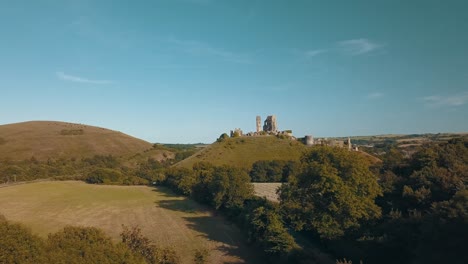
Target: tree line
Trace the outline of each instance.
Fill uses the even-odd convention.
[[[249,174],[243,170],[226,166],[217,167],[206,163],[195,164],[193,169],[173,168],[166,171],[165,178],[161,182],[181,194],[188,195],[200,202],[211,205],[237,224],[245,233],[248,240],[258,246],[273,262],[304,263],[314,263],[314,255],[298,246],[296,241],[299,236],[306,239],[336,259],[346,258],[355,262],[378,263],[468,263],[468,253],[463,249],[468,241],[468,191],[466,187],[468,180],[468,138],[451,140],[445,143],[433,143],[422,146],[411,156],[405,156],[400,149],[390,148],[382,158],[382,163],[372,165],[363,156],[345,149],[322,146],[314,147],[302,157],[300,163],[293,163],[274,161],[259,161],[254,164]],[[280,203],[276,204],[257,198],[253,198],[248,183],[249,179],[259,181],[286,181],[278,191]],[[293,168],[289,174],[285,174],[285,168]]]
[[[117,263],[134,264],[140,264],[144,263],[153,264],[176,264],[180,263],[180,258],[172,247],[159,247],[153,244],[143,235],[138,227],[131,228],[123,226],[123,230],[121,233],[121,241],[115,243],[100,229],[93,227],[78,227],[68,226],[57,232],[49,235],[45,239],[33,234],[29,229],[20,224],[7,221],[4,217],[0,215],[0,233],[2,237],[0,240],[0,263],[29,263],[33,264],[50,263],[107,263],[112,264]],[[193,262],[198,264],[206,263],[207,255],[207,251],[198,251],[194,253]]]

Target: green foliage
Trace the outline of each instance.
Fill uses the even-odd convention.
[[[193,186],[196,184],[196,179],[195,175],[192,170],[184,168],[177,168],[173,167],[168,169],[165,173],[166,177],[165,183],[171,188],[178,193],[186,195],[191,195]]]
[[[218,137],[217,142],[222,142],[229,138],[229,137],[226,133],[222,133],[224,134],[221,134],[219,138]]]
[[[324,147],[314,148],[302,158],[302,171],[296,178],[292,178],[289,183],[280,187],[280,195],[281,205],[292,225],[298,230],[311,230],[317,232],[322,238],[331,239],[343,236],[346,231],[358,228],[364,221],[379,218],[381,214],[380,209],[374,202],[375,198],[381,194],[381,189],[377,183],[377,179],[369,170],[369,165],[363,157],[355,153],[340,148]]]
[[[214,169],[212,178],[208,185],[208,189],[212,197],[211,203],[216,209],[223,208],[236,208],[242,207],[245,199],[251,197],[253,194],[253,187],[250,183],[250,178],[246,172],[238,168],[226,166],[221,166]]]
[[[44,247],[44,242],[38,237],[32,234],[30,230],[19,224],[9,223],[4,217],[0,215],[0,232],[1,236],[0,241],[0,263],[29,263],[33,264],[38,263],[46,263],[46,257]]]
[[[254,163],[250,172],[250,176],[253,182],[287,182],[288,178],[298,173],[300,165],[299,162],[293,161],[274,160],[270,161],[265,161],[261,160]]]
[[[2,234],[0,241],[0,263],[25,263],[38,264],[45,263],[110,263],[142,263],[143,259],[131,252],[125,245],[120,243],[115,244],[100,229],[89,227],[66,227],[62,230],[54,234],[50,234],[46,240],[32,234],[30,230],[19,224],[11,223],[0,217],[0,234]]]
[[[86,179],[86,183],[97,184],[105,183],[108,184],[117,183],[121,183],[122,181],[123,176],[119,171],[111,169],[105,168],[98,168],[88,174],[88,176]]]
[[[431,213],[426,216],[423,221],[420,229],[421,233],[416,244],[415,253],[415,263],[468,263],[468,255],[466,252],[466,244],[468,240],[468,190],[461,190],[454,195],[449,201],[434,203],[431,209]]]
[[[154,264],[175,264],[180,263],[180,259],[173,249],[169,248],[159,248],[151,243],[150,240],[143,235],[140,228],[136,227],[129,228],[123,225],[123,230],[121,234],[122,242],[124,244],[133,252],[141,256],[145,259],[147,263]]]
[[[172,168],[167,171],[167,177],[166,184],[173,189],[180,192],[182,183],[190,179],[191,191],[184,194],[190,194],[198,201],[210,204],[216,209],[226,213],[232,219],[238,221],[239,225],[243,226],[251,242],[256,244],[263,249],[265,253],[271,256],[277,256],[286,257],[296,246],[294,240],[288,232],[281,219],[280,215],[275,206],[263,199],[257,203],[258,198],[253,198],[253,187],[250,182],[250,178],[246,172],[238,168],[227,166],[214,166],[209,163],[203,162],[199,162],[194,165],[192,170]],[[203,252],[196,252],[195,257],[195,263],[204,263],[207,257]],[[245,203],[250,204],[245,207]]]
[[[166,171],[166,185],[170,187],[177,192],[186,195],[191,195],[199,201],[213,205],[216,209],[242,207],[244,200],[253,195],[253,187],[250,182],[250,178],[245,171],[234,167],[226,166],[216,167],[206,163],[197,163],[192,170],[184,168],[171,168]]]
[[[83,159],[84,163],[90,166],[95,166],[105,168],[116,168],[119,166],[119,162],[114,156],[110,155],[105,156],[103,155],[96,155],[91,158],[87,158]]]
[[[380,184],[385,187],[385,195],[380,202],[385,211],[389,211],[394,208],[399,210],[406,214],[411,210],[428,211],[434,202],[446,201],[452,198],[455,193],[459,190],[465,189],[468,182],[468,138],[464,139],[454,139],[445,144],[436,144],[426,145],[422,147],[411,157],[400,161],[399,164],[404,164],[397,168],[390,166],[382,168],[380,179]],[[384,163],[392,163],[384,160]]]
[[[292,236],[287,231],[282,222],[279,214],[274,208],[261,206],[254,209],[248,216],[248,233],[249,241],[254,242],[259,244],[267,254],[280,256],[289,254],[296,245]]]
[[[464,247],[468,242],[468,194],[466,190],[468,181],[468,138],[450,140],[444,143],[435,143],[423,145],[412,156],[404,156],[401,149],[392,149],[384,156],[380,176],[379,183],[382,187],[384,196],[377,199],[378,203],[383,209],[384,217],[378,221],[369,223],[353,234],[356,240],[349,239],[342,239],[329,246],[337,256],[353,256],[355,260],[365,256],[369,259],[364,262],[395,263],[468,263],[468,255]]]
[[[141,260],[131,252],[129,248],[122,244],[113,244],[110,238],[106,236],[102,230],[92,227],[73,227],[69,226],[54,234],[50,234],[47,240],[47,251],[50,252],[50,257],[51,263],[136,263],[141,263]]]
[[[198,151],[196,150],[189,150],[185,151],[180,151],[175,154],[175,162],[181,161],[193,155]]]
[[[148,158],[145,162],[141,162],[136,170],[136,176],[146,179],[149,181],[154,182],[161,182],[165,180],[165,177],[163,172],[164,166],[163,164],[162,164],[158,161],[152,158]]]

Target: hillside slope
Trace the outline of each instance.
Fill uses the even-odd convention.
[[[191,168],[197,162],[204,161],[209,162],[215,165],[229,165],[249,169],[254,162],[260,160],[299,160],[303,152],[307,150],[306,146],[299,142],[287,139],[282,139],[272,136],[259,136],[257,137],[246,137],[228,138],[220,142],[216,142],[200,151],[188,158],[176,164],[177,167],[182,167]]]
[[[34,157],[38,160],[46,160],[49,158],[76,158],[87,157],[95,155],[112,155],[117,156],[130,155],[147,150],[152,148],[152,144],[148,142],[135,138],[117,131],[87,125],[52,121],[32,121],[28,122],[0,125],[0,160],[8,159],[14,161],[28,159]]]

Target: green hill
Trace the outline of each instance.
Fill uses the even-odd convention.
[[[297,141],[286,139],[282,139],[272,136],[259,136],[257,137],[243,137],[229,138],[225,139],[221,142],[216,142],[198,152],[192,156],[176,164],[175,166],[191,168],[197,162],[204,161],[209,162],[215,165],[230,165],[249,169],[254,162],[260,160],[299,160],[303,152],[307,149],[305,145]]]
[[[52,121],[31,121],[28,122],[0,125],[0,160],[10,160],[15,161],[27,159],[34,157],[38,160],[46,160],[49,158],[74,158],[89,157],[95,155],[106,155],[121,156],[132,155],[152,148],[152,144],[117,131],[87,125]]]

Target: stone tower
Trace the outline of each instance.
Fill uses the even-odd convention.
[[[261,116],[256,116],[256,131],[257,133],[261,131]]]
[[[350,150],[352,150],[352,146],[350,137],[348,137],[348,150],[352,151]]]
[[[306,135],[305,138],[305,142],[307,146],[311,146],[314,145],[314,139],[312,135]]]
[[[278,130],[276,116],[274,115],[270,116],[268,116],[266,120],[264,122],[263,130],[266,132],[276,132]]]

